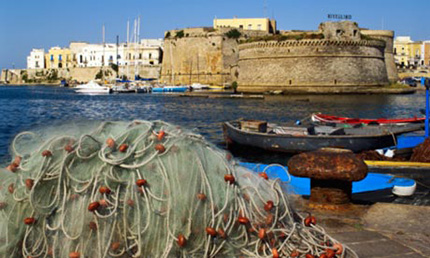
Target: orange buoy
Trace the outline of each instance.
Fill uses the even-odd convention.
[[[266,230],[264,229],[260,229],[258,235],[258,237],[262,240],[265,238],[266,234]]]
[[[128,145],[126,144],[121,144],[118,149],[120,152],[126,152],[128,148]]]
[[[104,199],[102,199],[99,201],[100,205],[100,206],[105,207],[109,206],[109,203]]]
[[[32,217],[28,217],[24,219],[24,223],[27,225],[31,225],[35,224],[36,220],[36,219]]]
[[[143,179],[139,179],[136,181],[136,185],[139,187],[141,187],[147,184],[147,180]]]
[[[157,137],[158,141],[164,140],[163,139],[165,135],[165,132],[162,130],[161,129],[157,135]]]
[[[99,192],[102,194],[110,194],[111,192],[111,191],[108,187],[104,186],[102,186],[99,188]]]
[[[310,215],[308,216],[304,219],[304,222],[305,226],[309,227],[311,225],[316,225],[316,218],[314,216]]]
[[[324,250],[326,251],[325,252],[327,256],[327,258],[332,258],[336,256],[334,255],[336,255],[334,250],[329,248],[328,248]]]
[[[92,222],[89,222],[89,228],[94,231],[97,230],[97,225],[94,221],[90,221]]]
[[[112,149],[115,147],[115,142],[113,138],[108,138],[106,141],[107,146]]]
[[[30,179],[26,179],[25,182],[25,184],[28,190],[31,190],[34,184],[34,180]]]
[[[336,251],[335,253],[339,255],[343,253],[343,248],[342,244],[338,243],[334,243],[336,244],[333,244],[334,251],[335,249]]]
[[[310,254],[306,254],[305,258],[315,258],[314,255]]]
[[[273,258],[279,258],[279,254],[276,248],[272,248],[272,254]]]
[[[74,149],[72,145],[69,144],[65,146],[64,149],[65,151],[69,153],[73,151],[74,151]]]
[[[239,218],[238,216],[238,221],[240,224],[244,224],[244,225],[249,223],[249,219],[245,217],[240,216]]]
[[[231,174],[226,174],[224,177],[225,182],[227,182],[231,184],[234,184],[235,183],[235,179],[233,175]]]
[[[217,234],[217,232],[214,228],[208,227],[206,229],[207,234],[213,236],[211,237],[215,237]]]
[[[184,247],[186,244],[186,238],[181,234],[179,234],[178,237],[177,243],[180,247]]]
[[[16,172],[18,167],[15,163],[12,163],[5,168],[11,172]]]
[[[114,251],[118,250],[120,247],[120,242],[113,242],[111,245],[111,250]]]
[[[43,158],[44,157],[48,157],[52,156],[52,152],[48,150],[44,150],[42,153]]]
[[[274,205],[273,201],[269,200],[270,201],[267,201],[264,207],[265,210],[267,211],[271,211]]]
[[[69,253],[69,258],[80,258],[80,253],[78,252],[73,252]]]
[[[226,154],[226,158],[229,162],[232,158],[232,155],[229,153]]]
[[[203,193],[198,193],[197,196],[198,199],[203,201],[206,200],[206,195]]]
[[[16,156],[13,162],[12,163],[16,165],[18,167],[20,164],[22,160],[22,157],[20,156]]]
[[[217,232],[220,237],[224,239],[228,238],[227,237],[226,233],[225,232],[222,228],[219,228]]]
[[[264,172],[260,172],[262,173],[259,173],[259,176],[267,180],[269,179],[268,175]]]
[[[267,225],[271,225],[273,222],[273,214],[269,213],[266,217],[265,222]]]
[[[100,203],[98,201],[90,203],[88,207],[88,211],[94,212],[95,211],[100,207]]]
[[[318,257],[321,258],[328,258],[327,254],[323,253]]]
[[[291,252],[290,257],[299,257],[300,255],[300,253],[296,250],[295,250]]]
[[[165,148],[164,145],[160,144],[156,144],[155,147],[155,148],[160,154],[165,152]]]

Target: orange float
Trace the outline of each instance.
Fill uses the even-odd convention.
[[[96,201],[97,202],[94,202],[90,203],[88,207],[88,211],[93,212],[97,210],[100,206],[100,203]]]
[[[128,148],[128,145],[126,144],[121,144],[118,149],[120,152],[126,152]]]
[[[229,183],[232,184],[236,183],[235,182],[235,179],[233,175],[231,174],[227,174],[224,176],[224,180]]]
[[[267,201],[264,207],[265,210],[267,211],[271,211],[274,205],[273,201],[269,200],[270,201]]]

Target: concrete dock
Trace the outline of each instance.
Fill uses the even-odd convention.
[[[365,205],[353,204],[342,207],[317,207],[309,203],[309,201],[299,196],[292,197],[296,210],[300,213],[305,216],[310,212],[317,218],[317,224],[323,227],[333,237],[344,244],[348,246],[357,253],[359,257],[430,257],[430,224],[426,222],[430,213],[430,206],[419,206],[385,203],[378,203],[370,205]]]

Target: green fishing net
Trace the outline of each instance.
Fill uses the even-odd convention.
[[[2,257],[174,257],[183,256],[190,257],[225,256],[265,257],[318,255],[337,252],[338,257],[345,257],[346,249],[317,226],[311,217],[304,219],[293,212],[279,180],[272,180],[237,165],[229,153],[218,149],[194,133],[160,121],[135,121],[131,122],[110,122],[82,124],[78,126],[65,126],[34,132],[24,132],[16,136],[11,146],[12,162],[0,171],[0,253]]]

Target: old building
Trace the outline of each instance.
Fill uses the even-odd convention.
[[[50,69],[55,68],[69,68],[73,67],[72,53],[70,49],[68,48],[62,48],[57,46],[55,47],[50,48],[47,54],[45,54],[45,60],[46,68]]]
[[[27,69],[41,69],[45,68],[45,53],[44,49],[32,49],[32,50],[27,58]]]
[[[415,42],[411,40],[411,37],[407,36],[400,36],[395,38],[394,43],[394,54],[396,65],[400,67],[407,67],[411,68],[420,66],[421,64],[420,60],[422,60],[422,42],[420,41]]]
[[[239,28],[245,30],[253,30],[264,31],[268,33],[275,33],[276,31],[276,22],[275,20],[271,20],[268,18],[238,18],[234,17],[233,19],[219,19],[215,18],[213,21],[213,27],[214,29],[225,28]]]

